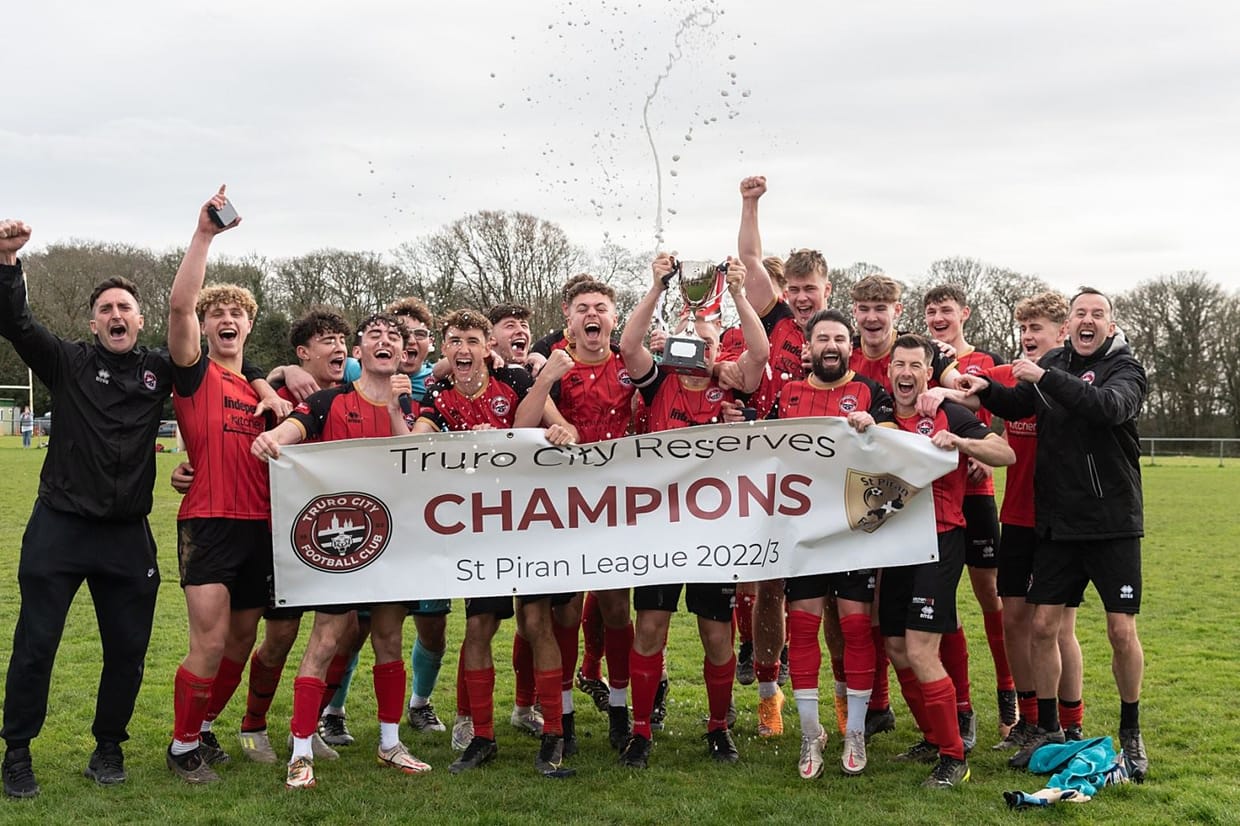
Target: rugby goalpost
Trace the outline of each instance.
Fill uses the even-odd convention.
[[[0,390],[7,390],[9,389],[26,391],[26,402],[31,412],[32,417],[37,419],[38,417],[34,407],[33,392],[33,375],[32,371],[28,366],[27,371],[27,385],[0,385]],[[27,277],[23,271],[23,282]]]

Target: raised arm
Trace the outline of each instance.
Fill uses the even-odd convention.
[[[31,227],[19,220],[0,220],[0,335],[11,341],[18,354],[50,388],[55,389],[55,370],[51,368],[61,341],[35,320],[28,303],[26,285],[17,253],[31,238]]]
[[[241,219],[237,218],[229,226],[221,228],[215,224],[208,211],[210,207],[221,208],[226,202],[224,185],[199,211],[197,225],[189,246],[175,276],[169,298],[168,348],[174,363],[180,366],[188,366],[197,362],[201,355],[201,331],[196,311],[197,297],[204,283],[207,258],[211,242],[216,235],[239,224]]]
[[[745,300],[743,284],[748,282],[746,265],[738,259],[728,258],[727,284],[739,317],[746,348],[738,360],[737,365],[743,377],[742,392],[750,393],[757,389],[760,383],[769,358],[769,341],[764,328],[751,301]]]
[[[672,272],[672,257],[666,253],[660,253],[652,264],[653,282],[647,293],[632,310],[626,323],[620,339],[621,356],[630,375],[636,378],[648,375],[654,365],[654,359],[643,343],[650,326],[659,297],[665,291],[664,278]]]
[[[758,312],[767,311],[778,297],[773,283],[762,262],[762,246],[758,222],[758,201],[767,189],[765,176],[752,176],[741,180],[740,187],[742,202],[741,220],[738,235],[738,251],[740,259],[747,271],[744,286],[749,303]]]

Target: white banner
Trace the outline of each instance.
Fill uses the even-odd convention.
[[[957,466],[958,453],[935,448],[927,438],[877,426],[860,435],[838,417],[701,426],[571,447],[550,447],[538,429],[455,433],[344,441],[288,447],[271,466],[276,605],[310,605],[565,592],[670,583],[749,581],[926,562],[938,558],[931,482]]]

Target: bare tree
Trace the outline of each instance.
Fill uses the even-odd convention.
[[[922,320],[925,294],[933,287],[950,284],[962,287],[972,314],[964,326],[964,337],[974,346],[1009,359],[1019,348],[1019,340],[1013,319],[1015,305],[1022,299],[1049,288],[1042,279],[968,257],[954,257],[936,261],[931,264],[925,277],[917,280],[907,292],[905,302],[906,326],[910,329],[923,330]]]
[[[1227,299],[1220,286],[1210,281],[1203,271],[1181,271],[1143,282],[1129,292],[1116,297],[1116,319],[1122,326],[1137,356],[1141,359],[1149,377],[1146,416],[1160,435],[1193,437],[1213,435],[1215,418],[1224,410],[1217,390],[1228,380],[1219,370],[1225,355],[1228,328],[1221,326],[1219,309]]]
[[[558,225],[521,212],[482,211],[463,217],[417,242],[398,251],[398,256],[416,275],[408,278],[437,310],[449,309],[452,302],[483,309],[502,303],[518,303],[532,310],[531,326],[536,328],[560,326],[562,320],[558,301],[565,280],[586,268],[587,258]]]
[[[303,255],[277,261],[266,283],[269,295],[290,318],[296,318],[311,306],[320,304],[338,307],[352,321],[357,321],[379,310],[397,298],[411,293],[412,285],[401,268],[389,263],[378,253],[323,249]]]

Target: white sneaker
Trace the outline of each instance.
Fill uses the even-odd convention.
[[[864,731],[847,731],[844,737],[844,749],[841,760],[843,772],[848,775],[860,775],[867,766],[867,757]]]
[[[411,754],[403,743],[399,742],[390,749],[379,748],[377,755],[377,761],[382,765],[393,767],[407,774],[425,773],[431,771],[431,766],[415,757]]]
[[[301,788],[313,788],[316,784],[312,759],[304,757],[298,757],[288,764],[286,783],[286,788],[292,789]]]
[[[270,742],[267,730],[263,730],[239,733],[239,741],[243,754],[251,761],[268,764],[278,763],[278,758]]]
[[[542,715],[532,706],[528,707],[514,706],[510,719],[512,726],[523,732],[536,736],[541,736],[543,732],[544,722]]]
[[[825,765],[824,763],[823,750],[828,741],[828,734],[826,729],[820,726],[820,732],[817,736],[803,735],[801,741],[801,748],[799,762],[799,775],[804,780],[810,780],[818,778],[823,774]]]
[[[456,751],[464,751],[468,746],[474,737],[474,729],[471,717],[458,715],[455,719],[452,729],[451,742],[451,748]]]

